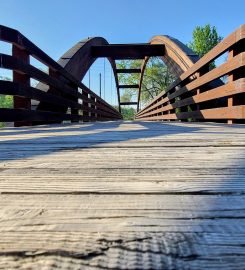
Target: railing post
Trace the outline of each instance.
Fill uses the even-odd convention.
[[[89,112],[88,111],[84,111],[83,109],[83,116],[89,117]],[[84,102],[84,99],[83,101],[83,105],[88,108],[89,108],[89,103],[88,102]],[[88,98],[88,93],[85,93],[83,90],[83,95],[87,97],[85,98]],[[87,122],[90,120],[83,120],[83,122]]]
[[[196,95],[198,99],[198,95],[199,95],[201,91],[200,92],[200,88],[199,87],[196,91]],[[201,72],[200,71],[196,73],[196,77],[197,79],[201,76]],[[200,111],[200,104],[198,104],[200,103],[196,104],[196,110],[199,111]]]
[[[209,66],[210,65],[207,65],[203,66],[195,75],[197,80],[199,78],[210,71]],[[205,91],[204,87],[200,87],[196,89],[196,95],[195,95],[198,99],[198,95],[199,95],[204,91]],[[199,112],[200,112],[201,108],[201,106],[199,103],[197,103],[196,106],[192,106],[197,108],[194,109]],[[199,122],[203,120],[199,119],[194,119],[194,121],[199,121]]]
[[[79,115],[79,111],[78,108],[71,108],[71,114],[79,116],[77,115]],[[76,102],[78,105],[78,99],[77,97],[73,97],[72,100]],[[78,95],[78,88],[79,87],[76,86],[72,87],[77,93]],[[71,121],[72,123],[79,122],[79,120],[77,119],[72,119]]]
[[[171,114],[170,109],[167,111],[168,116]],[[167,103],[167,106],[171,104],[169,100]],[[166,121],[170,122],[172,120],[169,119]],[[176,113],[176,112],[175,111],[175,113]]]
[[[233,106],[233,96],[229,96],[231,97],[228,97],[227,103],[227,107],[230,108]],[[234,49],[230,50],[228,54],[228,58],[227,61],[231,60],[233,58],[234,54],[234,50],[232,50]],[[228,83],[233,81],[234,77],[233,74],[229,74],[228,77]],[[231,119],[227,119],[227,123],[229,124],[233,124],[233,120]]]
[[[97,99],[97,109],[98,107],[101,111],[97,116],[97,118],[100,118],[97,120],[102,121],[103,115],[103,110],[102,112],[103,108],[103,105],[102,107],[101,101],[98,101]]]
[[[92,118],[96,118],[97,117],[96,113],[92,112],[91,111],[91,116]],[[96,98],[92,96],[91,95],[91,100],[96,103]],[[93,104],[91,104],[91,108],[95,110],[96,110],[96,106]]]
[[[30,62],[30,57],[27,51],[20,48],[13,44],[12,49],[12,53],[13,57],[15,57],[19,59],[23,62],[27,64],[31,63]],[[14,110],[15,109],[26,109],[31,110],[31,99],[22,97],[14,96],[13,101]],[[30,86],[30,78],[28,75],[14,71],[13,72],[13,82],[18,83],[19,83],[26,86]],[[28,121],[18,121],[13,123],[15,127],[26,126],[30,126],[32,122]]]

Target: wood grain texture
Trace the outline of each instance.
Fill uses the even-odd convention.
[[[0,133],[0,269],[220,269],[245,269],[245,150],[245,127],[241,125],[228,125],[208,123],[126,122],[112,122],[13,128],[3,128]]]

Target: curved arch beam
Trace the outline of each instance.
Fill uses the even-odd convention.
[[[73,47],[64,54],[58,61],[59,64],[63,67],[77,79],[77,80],[82,81],[82,80],[89,69],[94,62],[97,58],[93,57],[91,53],[93,45],[94,46],[103,45],[107,45],[109,44],[106,39],[105,39],[101,37],[95,37],[91,38],[88,38],[83,40],[79,42]],[[116,72],[116,65],[115,61],[111,58],[107,58],[111,65],[113,72],[115,80],[117,91],[119,110],[119,112],[121,112],[120,107],[120,102],[119,85],[118,78]]]
[[[93,46],[103,45],[107,45],[109,44],[104,38],[100,37],[95,37],[89,38],[83,40],[79,42],[65,53],[58,61],[58,63],[79,81],[83,81],[82,80],[91,66],[97,58],[93,57],[91,52]],[[116,64],[114,60],[108,57],[108,61],[109,61],[113,70],[114,75],[117,89],[118,99],[118,104],[120,104],[119,87],[118,79],[116,75]],[[41,102],[38,106],[38,110],[44,110],[47,105]],[[38,87],[40,89],[45,90],[45,86],[40,84]],[[120,110],[120,105],[119,108]]]
[[[150,40],[149,44],[161,44],[165,45],[165,55],[160,57],[169,69],[171,73],[178,77],[195,63],[199,58],[193,51],[181,42],[178,40],[169,36],[165,35],[157,35],[159,36],[155,36]],[[143,79],[144,74],[147,63],[149,61],[149,57],[146,57],[143,62],[141,68],[141,69],[138,98],[137,111],[139,111],[139,105],[141,96],[141,92]]]

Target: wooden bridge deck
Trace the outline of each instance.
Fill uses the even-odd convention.
[[[181,123],[123,122],[114,122],[94,123],[24,128],[4,128],[0,132],[0,269],[222,269],[245,269],[245,126],[204,123]]]

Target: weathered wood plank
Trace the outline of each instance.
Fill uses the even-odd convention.
[[[117,122],[46,126],[31,128],[5,128],[0,131],[0,269],[26,268],[71,269],[208,269],[245,269],[245,196],[244,191],[245,163],[245,127],[238,125],[228,126],[220,124],[200,123],[172,123],[122,122]]]
[[[245,238],[244,234],[205,233],[201,234],[193,233],[161,233],[147,232],[107,233],[100,234],[74,233],[65,233],[59,232],[52,235],[52,241],[50,241],[50,235],[45,232],[28,233],[24,234],[13,232],[11,236],[3,232],[0,243],[6,243],[6,248],[0,261],[0,269],[19,267],[21,265],[23,269],[27,267],[31,268],[47,266],[47,268],[52,269],[71,267],[75,269],[80,267],[88,269],[99,269],[103,268],[124,269],[126,265],[128,269],[207,269],[217,269],[221,267],[224,269],[243,269],[245,265],[244,262],[244,251],[243,247]],[[18,253],[13,247],[16,238],[20,239],[17,246],[20,250]],[[34,240],[36,245],[32,246]],[[58,249],[62,246],[62,250]]]
[[[214,182],[213,179],[209,180],[204,178],[198,181],[181,181],[165,178],[158,179],[148,178],[143,181],[131,180],[129,183],[126,178],[124,181],[112,179],[108,182],[107,179],[98,181],[94,179],[89,179],[85,181],[81,181],[80,178],[74,179],[69,177],[69,181],[67,181],[67,176],[62,179],[46,177],[25,177],[25,179],[22,177],[15,178],[17,177],[8,176],[8,179],[0,177],[0,193],[4,194],[9,193],[41,194],[45,193],[58,194],[88,194],[86,193],[96,194],[100,193],[105,194],[163,194],[199,194],[223,194],[231,194],[232,193],[245,194],[245,182],[243,181],[244,177],[240,177],[227,181],[227,179],[223,178],[224,183],[220,184],[220,182]]]

